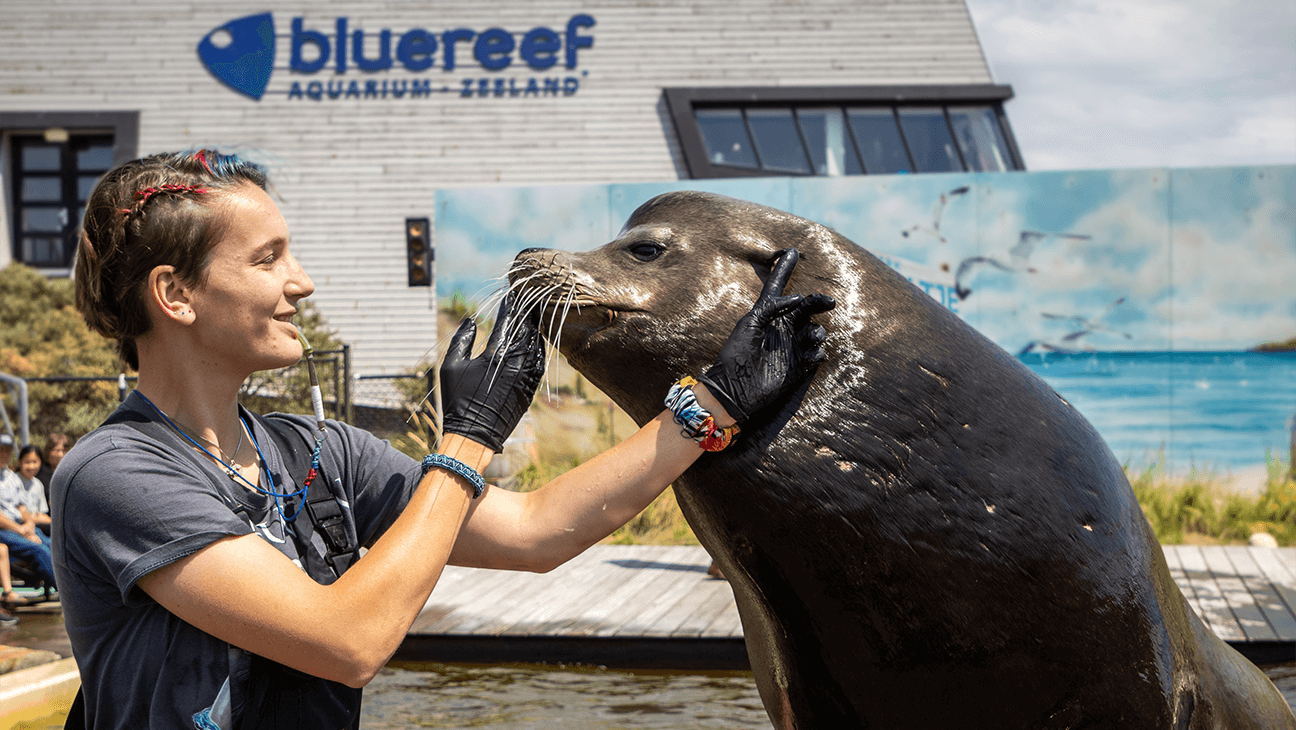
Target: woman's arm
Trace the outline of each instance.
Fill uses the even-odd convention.
[[[447,561],[472,498],[472,485],[444,470],[431,470],[423,479],[403,513],[369,551],[332,585],[319,585],[256,534],[222,539],[180,560],[145,575],[138,583],[154,600],[185,621],[222,640],[304,672],[355,687],[364,686],[390,658],[428,598]],[[493,455],[489,448],[453,433],[445,438],[441,451],[481,471]]]
[[[140,579],[139,586],[173,614],[220,639],[299,670],[356,687],[367,685],[399,646],[448,563],[486,567],[545,570],[564,562],[635,516],[703,452],[696,442],[682,435],[667,412],[620,444],[536,491],[522,494],[491,488],[474,504],[468,483],[444,470],[431,469],[398,519],[364,556],[330,586],[319,585],[256,534],[224,539]],[[492,449],[455,433],[445,437],[440,452],[456,458],[481,473],[493,456]],[[717,409],[722,426],[732,421],[701,391],[698,400]],[[461,531],[472,504],[471,531]]]
[[[471,510],[451,557],[452,565],[545,572],[564,563],[635,517],[705,452],[693,439],[682,435],[670,412],[665,411],[625,440],[531,492],[520,493],[490,488]],[[700,384],[695,390],[700,404],[715,416],[718,424],[726,427],[734,422]]]

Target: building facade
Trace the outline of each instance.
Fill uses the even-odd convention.
[[[434,261],[410,261],[409,224],[435,220],[435,190],[479,186],[629,182],[736,176],[833,175],[1023,169],[1002,109],[1012,89],[994,83],[963,0],[732,0],[728,2],[611,0],[499,2],[363,0],[305,3],[138,1],[124,3],[0,0],[0,265],[19,260],[54,276],[68,276],[81,204],[96,178],[113,164],[153,152],[212,146],[246,155],[268,166],[277,200],[292,232],[295,252],[318,286],[312,301],[353,350],[353,365],[359,374],[396,373],[421,365],[437,342]]]

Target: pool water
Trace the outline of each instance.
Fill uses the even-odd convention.
[[[772,727],[762,707],[751,672],[736,671],[699,674],[618,671],[603,668],[530,665],[479,667],[427,664],[385,668],[366,690],[361,730],[390,730],[414,728],[490,728],[498,730],[529,730],[536,729],[589,730],[751,728],[768,730]],[[1296,709],[1296,662],[1262,667]]]
[[[390,730],[414,728],[463,728],[596,730],[750,728],[767,730],[771,727],[750,672],[734,671],[684,674],[663,672],[621,671],[592,667],[536,665],[474,666],[425,664],[386,668],[366,687],[361,730]]]
[[[498,730],[615,730],[654,729],[669,730],[738,729],[772,730],[750,672],[680,673],[612,670],[597,667],[536,665],[475,666],[432,664],[413,664],[387,667],[366,688],[361,724],[362,730],[408,730],[418,728],[488,728]],[[1296,709],[1296,661],[1262,667],[1287,700]],[[62,730],[67,709],[52,707],[50,717],[18,724],[13,730]]]

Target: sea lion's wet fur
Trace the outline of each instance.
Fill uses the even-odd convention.
[[[1088,421],[1028,369],[860,247],[818,224],[772,209],[719,196],[689,192],[661,195],[637,209],[616,241],[586,254],[531,249],[518,257],[519,266],[540,281],[563,281],[586,304],[568,314],[558,344],[571,363],[642,425],[657,415],[670,382],[708,367],[735,323],[756,298],[778,250],[795,246],[803,254],[786,292],[831,294],[838,307],[815,319],[827,326],[826,361],[807,384],[746,425],[735,446],[703,457],[674,483],[684,514],[733,585],[760,694],[776,727],[1193,728],[1296,728],[1287,704],[1261,672],[1207,630],[1181,597],[1119,464]],[[635,257],[659,247],[660,255],[646,262]]]

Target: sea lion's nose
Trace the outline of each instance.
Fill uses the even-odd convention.
[[[526,278],[551,266],[558,252],[552,249],[535,247],[522,250],[515,257],[514,262],[509,271],[508,277],[511,284]]]

